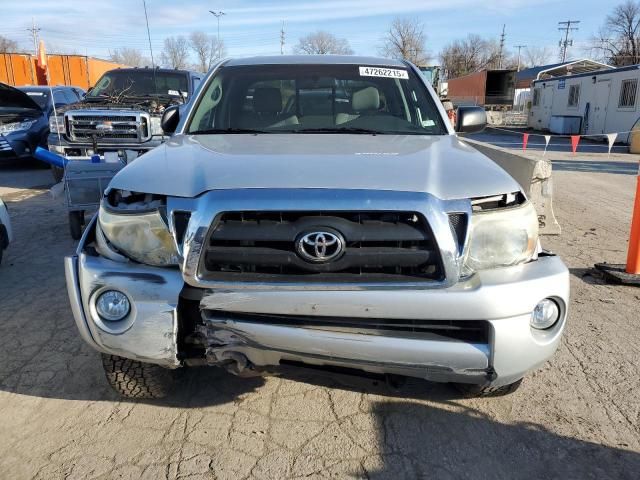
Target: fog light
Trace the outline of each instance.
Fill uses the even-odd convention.
[[[130,311],[130,303],[126,295],[118,291],[112,290],[108,290],[103,293],[97,298],[96,305],[96,311],[104,320],[111,321],[119,321],[126,317]]]
[[[532,327],[541,330],[548,329],[556,323],[560,316],[560,310],[557,303],[550,299],[544,299],[536,305],[531,318],[530,323]]]

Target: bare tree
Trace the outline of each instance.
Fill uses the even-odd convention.
[[[18,48],[18,45],[16,41],[12,40],[0,35],[0,53],[13,53],[17,52]]]
[[[640,2],[627,0],[614,8],[612,12],[606,17],[604,25],[592,39],[592,50],[596,50],[598,58],[616,66],[634,65],[640,63]]]
[[[423,24],[413,18],[394,18],[388,31],[383,39],[383,43],[379,50],[381,55],[392,58],[405,59],[417,65],[424,65],[428,63],[430,59],[430,55],[426,48],[426,37]]]
[[[553,51],[548,47],[540,47],[532,46],[524,49],[523,55],[523,59],[522,64],[528,67],[532,67],[545,65],[549,63],[553,57]]]
[[[189,44],[185,37],[181,36],[169,37],[164,40],[164,48],[161,54],[161,60],[163,64],[170,68],[181,69],[187,67],[189,52]]]
[[[499,61],[499,47],[495,41],[486,40],[475,34],[469,34],[467,38],[455,40],[444,47],[440,54],[440,60],[441,64],[446,71],[449,78],[454,78],[485,69],[490,68],[497,68]],[[503,51],[503,58],[508,58],[507,54]],[[509,65],[503,61],[503,69]]]
[[[216,36],[208,35],[203,32],[191,32],[189,39],[189,45],[195,54],[198,60],[197,69],[202,72],[206,72],[211,69],[215,62],[226,55],[226,49],[223,41],[221,38],[219,44]]]
[[[110,52],[110,60],[117,63],[134,67],[140,67],[147,66],[151,64],[150,60],[148,58],[144,57],[141,51],[134,48],[124,47],[120,49],[116,49],[112,52]]]
[[[293,51],[298,54],[331,54],[352,55],[353,51],[346,39],[339,38],[332,34],[325,31],[318,30],[299,39],[298,44],[294,46]]]

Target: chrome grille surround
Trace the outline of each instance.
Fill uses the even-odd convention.
[[[142,143],[151,139],[150,115],[145,112],[130,110],[72,110],[65,113],[65,122],[69,139],[76,142],[91,142],[94,134],[100,143]]]
[[[167,200],[168,217],[171,230],[174,231],[173,212],[192,212],[183,242],[177,242],[178,251],[182,257],[182,271],[185,282],[193,287],[209,289],[251,289],[318,290],[413,289],[445,288],[456,284],[460,277],[464,248],[459,245],[450,224],[449,213],[464,213],[470,217],[471,207],[469,200],[442,200],[427,193],[374,190],[294,189],[237,189],[209,191],[193,199],[172,197]],[[200,272],[207,242],[216,221],[222,213],[247,211],[257,209],[261,211],[409,211],[418,212],[429,224],[440,255],[444,274],[442,279],[426,281],[370,282],[306,282],[302,279],[294,282],[260,282],[216,281],[205,278]]]

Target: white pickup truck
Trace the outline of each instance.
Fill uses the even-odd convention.
[[[224,60],[211,71],[196,95],[186,106],[168,108],[162,119],[163,132],[176,132],[171,139],[124,168],[111,182],[98,213],[85,232],[75,255],[66,258],[66,278],[75,320],[83,338],[102,354],[109,383],[123,395],[134,397],[165,396],[177,371],[192,365],[221,366],[238,375],[260,374],[283,365],[308,365],[385,375],[402,375],[455,384],[469,395],[497,395],[515,390],[527,372],[542,365],[556,350],[565,326],[569,296],[569,272],[561,260],[540,247],[536,212],[516,181],[492,161],[458,139],[456,133],[481,130],[487,118],[481,108],[460,108],[454,130],[433,90],[414,65],[401,61],[351,56],[282,56]]]

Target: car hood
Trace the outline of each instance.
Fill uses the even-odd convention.
[[[29,97],[26,93],[4,83],[0,83],[0,108],[17,108],[32,109],[38,112],[42,112],[42,111],[36,102]]]
[[[225,135],[177,135],[161,146],[143,155],[118,173],[110,183],[111,188],[181,197],[194,197],[206,191],[220,189],[302,189],[306,188],[384,190],[430,193],[442,199],[455,199],[493,195],[521,190],[516,181],[492,161],[453,135],[433,136],[399,135],[307,134],[263,134],[259,135],[229,134]]]

